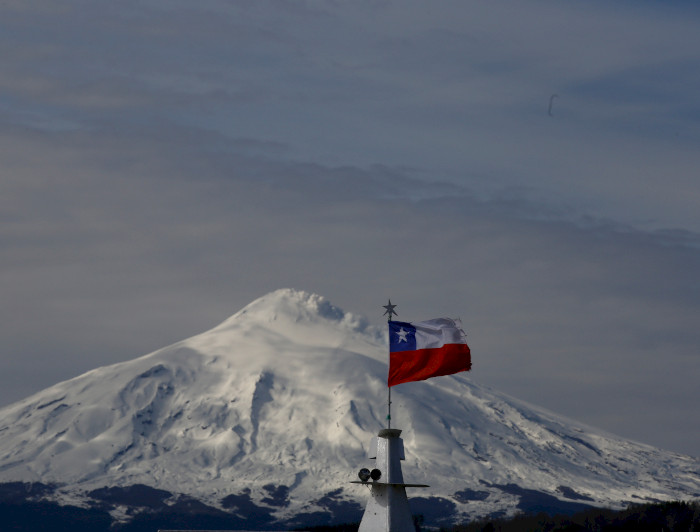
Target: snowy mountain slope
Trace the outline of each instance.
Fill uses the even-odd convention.
[[[327,499],[364,505],[367,495],[364,489],[350,484],[359,468],[369,464],[365,454],[371,438],[386,423],[386,333],[369,326],[367,321],[338,309],[319,296],[292,290],[279,290],[258,299],[214,329],[131,361],[96,369],[0,410],[0,482],[19,481],[61,484],[61,500],[78,500],[92,489],[143,484],[174,493],[184,493],[219,508],[225,498],[242,494],[282,518],[306,512],[328,510]],[[393,426],[402,429],[407,454],[403,476],[410,482],[431,484],[430,489],[408,493],[419,503],[431,496],[454,514],[484,515],[499,512],[513,513],[526,496],[534,493],[559,500],[617,507],[628,501],[700,498],[700,463],[697,459],[630,442],[572,422],[475,384],[464,374],[402,385],[393,388]]]

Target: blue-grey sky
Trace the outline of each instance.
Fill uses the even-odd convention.
[[[693,2],[651,1],[298,1],[67,0],[63,2],[10,0],[0,4],[0,339],[0,406],[95,367],[133,358],[212,327],[252,300],[279,287],[316,291],[347,311],[365,314],[379,326],[389,296],[404,320],[460,315],[468,332],[474,360],[473,379],[575,419],[642,442],[700,457],[700,216],[700,9]]]

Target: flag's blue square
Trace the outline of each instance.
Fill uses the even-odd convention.
[[[416,350],[416,329],[409,323],[405,322],[389,321],[389,332],[390,352],[411,351]]]

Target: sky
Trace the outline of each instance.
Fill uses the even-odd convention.
[[[700,218],[696,212],[700,199],[700,6],[684,1],[418,1],[414,0],[298,1],[67,0],[63,2],[7,0],[0,7],[0,406],[96,367],[131,359],[212,328],[261,295],[286,286],[318,293],[346,311],[364,315],[380,327],[388,298],[405,321],[449,316],[462,318],[473,354],[472,380],[581,422],[633,440],[698,457],[700,453]]]

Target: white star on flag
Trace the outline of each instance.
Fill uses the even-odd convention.
[[[402,327],[397,333],[398,338],[399,336],[399,342],[407,342],[407,337],[408,331],[405,331]]]

